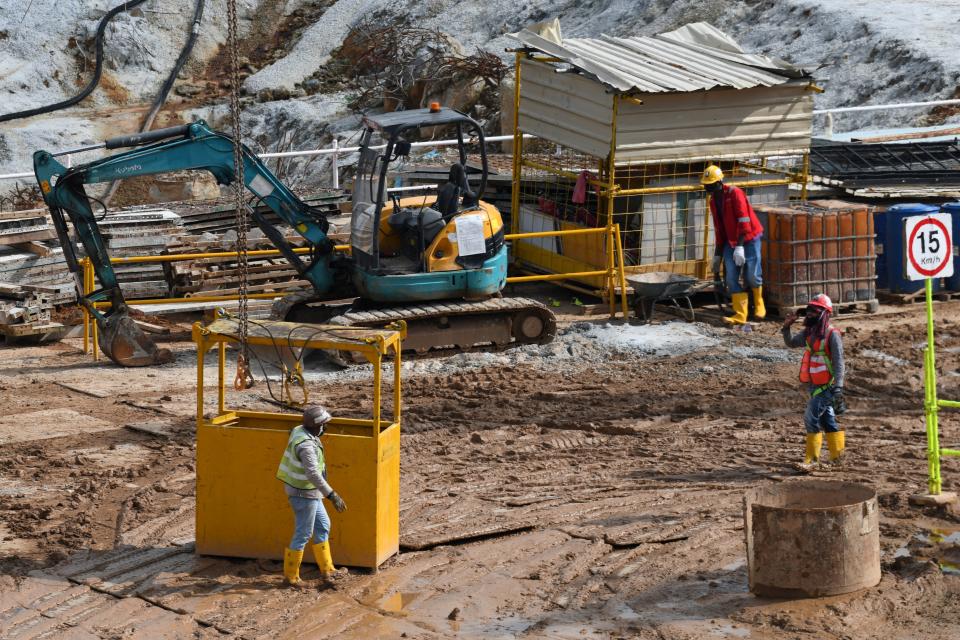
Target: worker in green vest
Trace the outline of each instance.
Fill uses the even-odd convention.
[[[289,547],[284,551],[284,574],[286,584],[296,588],[305,587],[298,573],[306,545],[313,538],[313,552],[322,577],[327,584],[332,584],[332,579],[337,573],[333,563],[329,544],[330,520],[322,501],[324,497],[331,501],[338,512],[346,511],[345,503],[326,481],[324,449],[320,439],[332,415],[321,405],[310,405],[304,408],[303,424],[292,429],[276,477],[285,483],[285,489],[295,517],[295,530]]]

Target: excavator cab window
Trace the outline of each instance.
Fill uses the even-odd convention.
[[[377,263],[375,234],[378,228],[376,205],[379,171],[382,159],[377,151],[369,147],[370,131],[364,134],[363,140],[366,144],[362,145],[352,194],[351,243],[354,250],[353,255],[358,264],[365,267],[376,267]]]

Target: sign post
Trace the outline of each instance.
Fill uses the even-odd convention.
[[[954,273],[951,215],[943,213],[921,216],[904,217],[905,273],[910,280],[924,280],[927,334],[927,345],[924,351],[924,410],[928,450],[927,454],[929,479],[928,484],[929,495],[918,497],[918,502],[937,504],[956,500],[955,494],[943,494],[939,460],[944,455],[960,456],[960,450],[941,448],[939,440],[938,415],[940,408],[960,408],[960,402],[938,399],[934,343],[934,323],[932,299],[932,279],[950,277]]]

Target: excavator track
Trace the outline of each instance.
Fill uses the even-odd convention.
[[[450,301],[367,309],[351,309],[320,321],[344,326],[381,327],[400,320],[407,324],[407,338],[403,341],[404,350],[425,353],[430,351],[471,350],[481,347],[501,348],[513,345],[550,343],[556,336],[556,320],[554,314],[542,304],[530,298],[492,298],[481,301]],[[287,302],[278,301],[274,308],[274,317],[287,319],[289,313],[307,302],[307,295],[293,294]]]
[[[527,298],[492,298],[480,302],[453,301],[377,309],[352,311],[332,318],[331,323],[349,326],[380,327],[402,319],[407,325],[407,337],[404,341],[404,348],[422,353],[432,350],[455,348],[461,350],[469,350],[480,345],[503,347],[513,344],[547,344],[556,336],[556,320],[554,314],[543,304]]]

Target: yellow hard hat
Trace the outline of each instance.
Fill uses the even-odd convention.
[[[700,181],[701,185],[707,185],[722,181],[724,176],[723,173],[719,167],[715,165],[710,165],[705,168]]]

